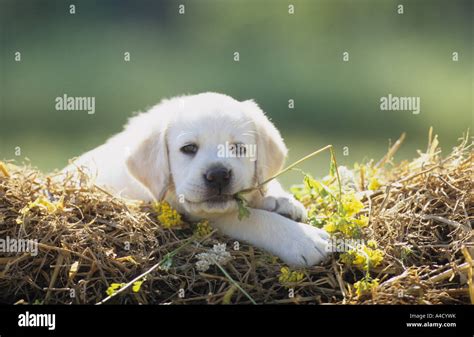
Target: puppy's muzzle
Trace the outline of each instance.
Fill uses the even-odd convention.
[[[221,194],[223,189],[229,185],[232,175],[232,171],[220,166],[218,167],[214,167],[210,169],[204,174],[204,178],[206,186],[211,189],[218,191],[219,194]]]

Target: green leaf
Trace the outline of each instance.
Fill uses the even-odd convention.
[[[335,177],[337,173],[337,171],[336,162],[333,154],[331,153],[330,169],[329,172],[331,177]]]
[[[322,182],[318,181],[310,176],[309,175],[305,175],[304,179],[305,185],[309,187],[308,188],[312,189],[323,199],[329,196],[335,200],[337,200],[337,199],[333,194],[331,190],[327,185]]]
[[[247,203],[246,201],[241,195],[237,194],[236,193],[235,197],[238,207],[238,219],[241,220],[246,217],[248,217],[250,216],[250,212],[248,208],[247,207]]]
[[[322,228],[324,226],[325,222],[326,221],[322,218],[315,216],[313,216],[309,218],[309,223],[313,226],[320,228]]]
[[[173,261],[172,257],[170,256],[169,256],[165,258],[161,264],[160,267],[161,270],[167,271],[171,268]]]

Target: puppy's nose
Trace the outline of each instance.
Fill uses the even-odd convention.
[[[221,190],[229,184],[231,177],[231,171],[223,167],[216,167],[209,170],[208,170],[204,176],[207,185],[214,188],[219,188],[217,189]]]

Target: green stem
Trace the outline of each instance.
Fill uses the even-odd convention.
[[[366,272],[366,276],[364,277],[370,277],[369,269],[370,267],[370,258],[368,254],[363,251],[363,250],[358,248],[357,246],[353,246],[349,244],[346,245],[350,247],[348,248],[351,248],[356,251],[363,254],[366,258],[366,265],[367,269]]]
[[[331,160],[334,162],[336,175],[338,181],[339,191],[339,202],[342,208],[342,186],[338,170],[338,167],[336,159],[332,145],[330,149],[331,155]]]
[[[257,305],[257,304],[253,298],[242,288],[240,286],[225,270],[218,262],[215,263],[222,272],[229,280],[232,283],[250,300],[252,304]]]
[[[307,155],[288,166],[273,176],[267,179],[263,182],[259,184],[255,187],[245,189],[238,192],[238,194],[242,194],[251,192],[252,191],[257,190],[282,174],[285,173],[293,168],[299,164],[324,151],[328,149],[332,150],[333,146],[332,145],[328,145],[324,147]],[[337,173],[338,178],[339,182],[339,175]]]
[[[133,279],[111,295],[99,302],[95,305],[100,305],[106,302],[120,293],[126,290],[136,282],[142,279],[149,274],[158,268],[163,265],[164,262],[173,257],[180,251],[194,241],[196,235],[191,236],[186,242],[174,250],[166,254],[164,258],[157,263],[145,272]],[[212,235],[216,231],[214,231],[209,234],[200,240],[200,242]]]

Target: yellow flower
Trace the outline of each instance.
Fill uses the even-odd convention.
[[[181,215],[175,210],[166,202],[162,202],[160,203],[154,203],[152,206],[154,210],[158,213],[157,219],[161,223],[163,227],[168,228],[174,227],[182,223]]]
[[[371,266],[378,267],[376,266],[380,265],[383,260],[384,254],[380,249],[373,249],[366,247],[366,251],[369,257],[369,259]]]
[[[360,173],[358,174],[365,177],[364,181],[368,182],[367,185],[367,189],[373,191],[379,189],[382,185],[382,184],[379,179],[378,175],[379,173],[379,169],[373,166],[373,162],[366,164],[362,164],[360,165],[356,163],[354,166],[355,171]],[[365,189],[365,185],[363,188]]]
[[[333,222],[330,222],[326,223],[323,227],[323,229],[329,233],[333,233],[337,231],[337,227],[335,223]]]
[[[196,234],[200,237],[203,237],[211,233],[212,232],[212,228],[209,224],[209,222],[208,220],[204,220],[200,222],[199,222],[196,227],[195,234]]]
[[[347,216],[341,216],[337,214],[333,214],[326,222],[322,228],[329,233],[341,232],[346,237],[360,237],[362,232],[362,228],[368,226],[368,218],[362,215],[359,219]]]
[[[29,202],[27,206],[21,209],[20,212],[23,215],[27,214],[30,210],[34,208],[38,208],[45,211],[49,214],[52,214],[56,212],[56,211],[60,211],[64,209],[64,197],[62,197],[56,202],[50,202],[46,197],[42,196],[39,196],[35,201],[31,202]]]
[[[378,246],[376,241],[372,239],[371,239],[367,241],[367,246],[371,248],[376,249],[377,247]]]
[[[132,291],[136,293],[139,292],[140,288],[144,281],[137,281],[133,283],[132,287]]]
[[[383,260],[384,254],[380,249],[376,249],[366,245],[363,245],[355,249],[352,249],[345,253],[341,255],[341,261],[348,265],[353,265],[364,270],[368,270],[368,268],[372,267],[376,267],[381,264]],[[371,246],[376,242],[372,240],[369,240]]]
[[[358,236],[358,232],[360,232],[359,228],[355,226],[350,222],[344,221],[342,221],[339,227],[340,232],[341,232],[347,237],[356,237]]]
[[[349,193],[351,194],[346,194],[342,196],[342,204],[345,211],[348,216],[352,216],[355,215],[361,211],[364,207],[363,203],[356,197],[354,193]]]
[[[364,265],[366,263],[366,259],[365,255],[357,254],[356,254],[352,262],[355,265]]]
[[[122,257],[119,257],[114,259],[120,262],[129,262],[135,265],[138,265],[137,261],[131,256],[126,256]]]
[[[125,285],[125,283],[112,283],[108,288],[106,291],[107,295],[112,296],[114,293]]]
[[[369,182],[368,189],[373,191],[377,190],[382,186],[378,179],[376,177],[372,177]]]
[[[360,296],[364,294],[369,292],[378,287],[379,283],[379,279],[367,280],[369,279],[364,279],[357,282],[353,285],[356,290],[357,297],[358,296]]]
[[[283,284],[286,283],[293,283],[301,281],[304,277],[304,275],[302,272],[292,271],[287,267],[282,267],[280,271],[279,280],[279,282]]]
[[[368,224],[368,217],[362,215],[358,218],[360,219],[354,219],[353,222],[359,227],[366,227]]]

